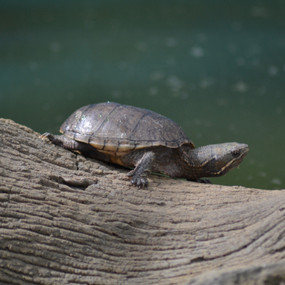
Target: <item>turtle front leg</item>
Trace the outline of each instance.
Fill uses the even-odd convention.
[[[131,184],[132,184],[140,188],[148,187],[147,186],[148,184],[147,173],[150,171],[151,167],[153,161],[155,156],[153,152],[149,151],[151,152],[146,152],[142,157],[137,163],[135,169],[131,171],[127,174],[127,176],[132,177],[131,180]]]

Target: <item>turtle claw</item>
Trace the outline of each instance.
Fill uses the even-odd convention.
[[[132,177],[131,181],[130,181],[132,185],[133,185],[139,188],[146,188],[148,186],[148,182],[147,178],[142,176],[136,175],[135,171],[134,170],[130,171],[127,175],[128,177]]]
[[[148,182],[146,178],[139,177],[141,178],[134,178],[131,180],[131,184],[134,185],[139,188],[146,188],[148,186]]]

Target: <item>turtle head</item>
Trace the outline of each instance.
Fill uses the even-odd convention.
[[[230,170],[238,166],[249,151],[248,145],[234,142],[226,143],[209,145],[193,149],[188,154],[187,164],[193,169],[193,173],[195,178],[209,177],[220,176],[226,174]]]

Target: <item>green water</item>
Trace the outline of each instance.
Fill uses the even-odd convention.
[[[104,1],[48,1],[8,0],[0,2],[0,117],[10,118],[39,132],[56,132],[66,117],[77,108],[84,105],[109,100],[151,109],[167,116],[178,122],[197,146],[228,141],[236,141],[250,144],[250,152],[241,166],[224,177],[213,179],[213,182],[228,185],[241,185],[269,189],[285,189],[284,123],[285,118],[285,1],[212,1],[208,0],[196,1],[165,0],[161,1],[138,0]]]

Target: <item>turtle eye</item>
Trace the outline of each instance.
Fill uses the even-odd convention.
[[[235,150],[233,151],[232,152],[232,156],[236,158],[240,156],[240,151],[239,150]]]

